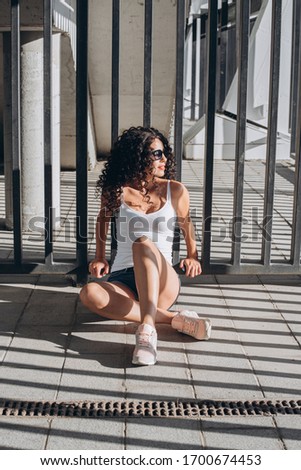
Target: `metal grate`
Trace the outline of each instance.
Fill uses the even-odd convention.
[[[105,401],[60,402],[40,401],[22,401],[6,400],[2,399],[0,402],[0,416],[45,417],[92,417],[96,418],[109,417],[147,417],[184,418],[195,419],[203,417],[234,416],[269,416],[281,414],[301,415],[301,400],[272,400],[236,401],[219,401],[213,400],[191,401]]]

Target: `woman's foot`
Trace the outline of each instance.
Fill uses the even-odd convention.
[[[209,340],[211,333],[211,321],[207,318],[200,318],[197,313],[193,311],[183,310],[174,316],[171,323],[171,326],[178,331],[191,336],[199,340]]]
[[[157,360],[157,334],[155,328],[147,324],[141,324],[138,328],[136,334],[136,346],[134,350],[133,356],[132,363],[136,365],[154,365]]]

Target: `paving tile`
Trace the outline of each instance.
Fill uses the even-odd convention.
[[[21,325],[69,325],[74,317],[76,304],[78,300],[78,295],[75,293],[55,291],[51,291],[42,289],[36,289],[33,293],[21,319]]]
[[[7,398],[15,400],[34,400],[38,401],[43,400],[54,400],[59,385],[60,377],[60,368],[63,366],[59,362],[57,370],[40,370],[36,368],[23,368],[15,369],[11,367],[1,366],[0,392],[1,396]]]
[[[51,362],[55,363],[64,357],[66,347],[68,340],[68,328],[35,326],[29,327],[19,326],[11,344],[7,355],[5,364],[8,363],[23,366],[27,365],[45,367],[50,366]]]
[[[201,316],[205,316],[228,315],[227,307],[224,300],[220,290],[214,283],[210,285],[199,285],[201,286],[188,285],[182,286],[180,295],[177,301],[177,308],[181,309],[185,309],[197,311]]]
[[[275,344],[285,345],[294,347],[294,340],[281,312],[276,303],[271,298],[268,292],[264,291],[259,291],[254,299],[248,298],[244,299],[243,296],[252,293],[252,289],[246,289],[246,291],[240,293],[236,286],[232,290],[224,291],[223,285],[222,288],[229,311],[242,341],[249,345],[255,338],[255,343],[261,344],[261,342],[268,343],[272,346]]]
[[[47,450],[120,450],[124,449],[124,425],[123,420],[119,419],[99,418],[55,418],[51,424],[51,428],[47,444]]]
[[[98,315],[95,313],[91,312],[85,307],[80,303],[78,303],[76,309],[76,315],[74,321],[74,326],[76,329],[77,325],[94,324],[105,322],[107,321],[107,319]],[[121,324],[121,322],[118,323]]]
[[[31,419],[20,417],[0,417],[0,450],[43,450],[45,447],[49,426],[49,421],[45,418],[37,418]]]
[[[14,331],[19,320],[22,314],[25,307],[25,304],[17,302],[13,302],[3,301],[0,300],[0,320],[1,330],[4,331],[7,329]]]
[[[260,281],[264,284],[267,290],[275,293],[280,292],[300,292],[301,279],[301,275],[285,275],[279,274],[281,275],[260,275],[259,277]]]
[[[241,341],[244,348],[245,352],[248,356],[259,356],[268,360],[275,358],[281,358],[287,360],[293,360],[300,361],[300,354],[301,352],[300,347],[296,341],[292,336],[287,338],[286,342],[282,341],[282,342],[276,337],[267,336],[266,341],[258,335],[253,334],[252,336],[250,335],[246,338],[242,338],[241,334]]]
[[[12,340],[13,335],[13,331],[9,331],[9,329],[7,329],[7,331],[0,332],[0,359],[1,363],[3,361],[6,354],[9,346]]]
[[[296,284],[286,285],[281,286],[277,285],[272,285],[270,284],[265,286],[270,297],[281,319],[286,321],[293,332],[300,333],[301,329],[300,311],[301,297],[301,287],[300,289],[301,281]]]
[[[20,328],[14,337],[6,354],[5,359],[0,370],[0,396],[13,399],[29,399],[33,400],[54,399],[60,380],[62,367],[64,362],[64,353],[67,337],[58,328]]]
[[[25,274],[27,275],[21,274],[0,274],[0,286],[3,285],[10,285],[8,286],[13,287],[28,288],[34,286],[38,280],[39,276],[40,275]]]
[[[228,335],[229,339],[225,345],[222,331],[215,333],[215,337],[208,341],[185,344],[187,351],[189,366],[192,375],[193,385],[197,398],[202,399],[233,399],[234,396],[240,400],[262,397],[262,394],[256,378],[249,362],[234,333]],[[219,336],[222,342],[219,345]]]
[[[189,399],[194,398],[194,394],[191,379],[186,366],[186,361],[184,353],[179,352],[165,351],[161,349],[157,364],[153,366],[128,366],[126,376],[126,395],[128,399],[139,400],[166,400]]]
[[[134,325],[127,325],[128,339],[128,349],[127,362],[126,383],[127,397],[130,399],[153,400],[159,400],[185,398],[193,398],[193,390],[190,375],[187,366],[187,360],[183,344],[183,336],[173,329],[168,325],[158,325],[157,331],[158,335],[158,362],[153,366],[135,366],[131,363],[135,340],[134,335],[130,335],[129,332],[138,327]]]
[[[195,420],[172,418],[173,419],[163,418],[137,418],[127,420],[126,431],[126,450],[171,449],[180,450],[195,449],[202,449],[202,441],[199,421]]]
[[[60,401],[70,401],[103,400],[107,401],[114,400],[123,400],[125,397],[126,386],[125,385],[125,355],[105,355],[97,354],[91,355],[83,354],[78,357],[67,357],[64,366],[63,374],[57,399]]]
[[[301,450],[301,415],[277,415],[275,418],[276,426],[277,424],[279,434],[284,443],[286,450]]]
[[[237,285],[232,286],[227,286],[221,285],[221,295],[224,297],[226,305],[230,308],[234,309],[234,308],[242,310],[244,309],[248,309],[256,311],[259,311],[264,314],[267,312],[273,312],[274,308],[270,298],[268,294],[261,285]]]
[[[39,276],[36,287],[36,290],[48,291],[59,292],[69,292],[75,294],[73,295],[78,295],[80,288],[73,286],[69,277],[65,275],[55,274],[44,274]]]
[[[233,330],[233,324],[232,320],[229,316],[229,312],[219,288],[212,284],[213,285],[191,286],[185,286],[177,301],[176,309],[187,309],[196,311],[199,315],[201,317],[210,319],[212,324],[212,338],[219,329],[226,335],[228,330]]]
[[[283,450],[284,448],[272,418],[266,417],[241,417],[237,418],[233,417],[227,418],[214,418],[202,419],[202,431],[204,435],[205,445],[205,449],[216,450],[230,450],[234,449],[249,450]]]
[[[23,276],[23,284],[19,283],[15,283],[12,281],[10,285],[9,281],[0,283],[0,297],[1,303],[18,304],[25,305],[28,301],[32,293],[34,286],[30,284],[30,280],[26,284],[26,282]]]
[[[288,327],[286,323],[276,311],[271,319],[270,316],[266,317],[249,318],[245,315],[240,315],[240,317],[232,319],[239,336],[248,339],[248,335],[250,338],[255,334],[260,342],[261,337],[264,341],[268,340],[272,343],[276,342],[280,344],[292,344],[294,340]]]
[[[241,342],[244,344],[250,344],[253,342],[258,345],[262,344],[267,348],[274,348],[275,346],[282,350],[285,349],[289,352],[290,348],[292,350],[292,354],[298,347],[296,341],[288,327],[284,322],[271,322],[259,321],[255,324],[247,321],[241,321],[235,320],[234,323]]]
[[[80,324],[75,325],[70,339],[69,350],[76,351],[80,354],[118,354],[125,355],[126,338],[125,329],[123,323],[112,321],[107,321],[105,322],[100,322],[89,324],[80,325]]]
[[[286,398],[299,398],[301,393],[301,375],[300,371],[301,355],[299,355],[299,362],[294,359],[287,360],[284,365],[282,357],[275,357],[269,361],[264,360],[260,361],[252,360],[252,366],[265,397],[266,398],[277,398],[281,397]]]
[[[220,274],[216,276],[217,283],[223,288],[229,287],[239,291],[243,290],[245,285],[247,290],[258,290],[258,286],[260,285],[260,281],[256,275],[241,275],[241,276],[225,274]]]

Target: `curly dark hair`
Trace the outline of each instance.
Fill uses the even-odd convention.
[[[113,213],[118,210],[120,203],[120,198],[123,186],[135,182],[135,186],[138,190],[145,189],[147,199],[148,189],[146,183],[149,169],[153,162],[150,146],[155,139],[159,139],[163,145],[166,161],[164,177],[167,179],[174,179],[175,167],[174,155],[167,139],[161,132],[152,127],[139,127],[131,127],[123,132],[119,137],[113,147],[103,170],[99,177],[96,186],[96,191],[98,196],[102,195],[106,202],[106,208]]]

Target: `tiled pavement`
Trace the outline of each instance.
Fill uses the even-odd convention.
[[[65,276],[33,275],[2,276],[0,280],[0,320],[1,324],[0,347],[0,398],[27,401],[134,401],[221,400],[232,401],[273,400],[301,400],[301,321],[300,317],[301,276],[202,276],[196,281],[184,283],[177,303],[180,308],[185,306],[211,318],[214,332],[210,341],[197,342],[174,331],[168,326],[159,325],[159,359],[157,365],[145,368],[131,365],[135,325],[105,320],[87,312],[78,300],[78,291]],[[274,416],[220,416],[196,418],[182,417],[108,417],[102,418],[50,417],[0,417],[0,449],[227,449],[301,449],[301,415],[278,414]],[[246,180],[246,241],[243,247],[243,256],[254,259],[258,256],[260,214],[262,210],[262,172],[259,161],[247,165]],[[273,241],[273,257],[287,259],[289,248],[289,225],[291,218],[292,189],[288,179],[290,162],[283,162],[276,181],[275,210],[276,235]],[[214,209],[216,217],[216,237],[213,243],[214,256],[227,258],[230,246],[229,235],[222,228],[229,227],[232,194],[224,182],[231,179],[231,163],[221,162],[215,181]],[[196,190],[198,162],[184,162],[184,180],[191,190],[192,207],[198,207],[200,195]],[[58,233],[57,244],[58,253],[72,249],[72,241],[66,241],[66,233]],[[9,234],[3,232],[2,258],[10,255]],[[91,199],[91,214],[98,204]],[[66,204],[66,210],[70,215],[70,205]],[[194,221],[198,224],[197,208]],[[91,237],[91,256],[94,249]]]

